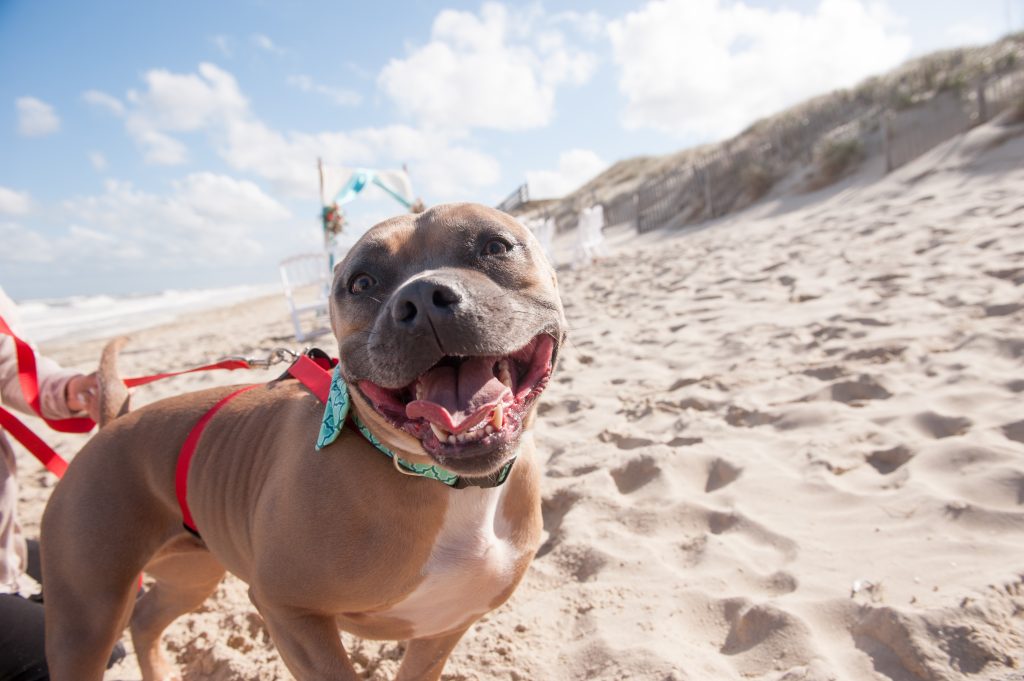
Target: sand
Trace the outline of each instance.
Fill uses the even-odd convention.
[[[455,651],[444,680],[854,680],[931,681],[1024,678],[1024,129],[991,124],[949,143],[884,179],[873,165],[840,187],[765,204],[686,233],[654,234],[613,243],[611,256],[588,268],[560,274],[572,338],[539,413],[546,541],[512,601],[474,626]],[[289,679],[239,581],[228,578],[204,608],[171,626],[167,645],[189,679]],[[129,376],[284,344],[293,346],[282,299],[270,298],[137,333],[122,362]],[[364,679],[392,678],[401,646],[344,637]],[[275,371],[248,376],[206,374],[138,390],[138,404],[184,390],[270,377]],[[52,484],[47,473],[25,458],[22,514],[34,528]],[[67,364],[90,368],[99,345],[46,348]],[[131,659],[109,671],[107,681],[139,679]],[[81,441],[51,435],[69,457]]]

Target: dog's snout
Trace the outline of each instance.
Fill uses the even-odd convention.
[[[431,315],[450,313],[463,301],[462,294],[454,287],[443,282],[428,280],[419,280],[406,285],[400,289],[393,304],[392,313],[394,321],[404,327],[415,327],[420,324],[425,324]]]

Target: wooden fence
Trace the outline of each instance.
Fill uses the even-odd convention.
[[[991,76],[970,91],[942,93],[914,108],[891,112],[878,107],[861,111],[855,120],[850,120],[852,103],[825,103],[805,109],[803,115],[774,123],[759,132],[758,138],[770,140],[758,146],[737,143],[706,155],[643,183],[634,194],[616,197],[609,203],[616,206],[617,222],[626,222],[630,210],[634,211],[637,231],[641,233],[669,225],[683,225],[723,215],[759,198],[759,188],[768,189],[775,178],[775,172],[795,161],[812,162],[816,148],[822,140],[857,139],[865,149],[878,144],[878,129],[881,128],[888,171],[914,159],[943,142],[996,115],[1024,98],[1024,69],[1013,72]]]
[[[874,154],[880,145],[885,155],[887,172],[909,162],[943,142],[991,118],[1024,99],[1024,69],[989,75],[975,87],[943,92],[914,107],[891,110],[853,92],[842,98],[827,96],[803,105],[795,114],[756,124],[749,134],[743,134],[660,175],[646,179],[636,190],[619,194],[604,202],[605,222],[608,226],[631,223],[641,233],[668,226],[676,227],[718,217],[752,204],[794,165],[815,163],[819,153],[831,144],[851,142],[859,145],[861,153]],[[573,206],[563,202],[553,213],[559,233],[575,228],[578,216]],[[508,212],[529,201],[528,187],[524,183],[497,207]]]
[[[884,121],[883,132],[886,154],[886,170],[890,171],[912,161],[947,140],[997,115],[1024,96],[1024,70],[991,77],[978,84],[972,92],[960,93],[953,91],[943,93],[916,107],[886,114]]]

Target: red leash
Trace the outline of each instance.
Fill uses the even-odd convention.
[[[0,426],[7,431],[31,453],[50,471],[59,478],[62,477],[68,465],[66,461],[10,412],[0,406]]]
[[[47,419],[42,414],[35,352],[27,343],[15,335],[5,320],[0,316],[0,335],[10,336],[15,345],[18,364],[18,378],[26,401],[34,412],[51,428],[59,432],[74,433],[86,433],[92,430],[96,424],[90,417],[78,417],[63,419]],[[66,461],[9,411],[0,406],[0,425],[16,439],[48,469],[58,477],[62,477],[68,465]],[[195,372],[223,369],[230,370],[251,368],[251,363],[246,359],[230,358],[213,363],[181,371],[159,373],[151,375],[125,379],[126,387],[135,387],[148,384],[162,379]]]
[[[217,362],[181,371],[160,373],[151,375],[124,379],[125,385],[130,388],[145,385],[162,379],[186,374],[195,372],[222,369],[231,370],[252,368],[248,361],[240,359],[226,359]]]

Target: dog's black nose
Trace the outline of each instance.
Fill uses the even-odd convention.
[[[420,279],[404,286],[395,295],[392,306],[392,315],[395,322],[401,327],[412,330],[422,324],[427,324],[430,317],[439,322],[444,316],[450,316],[463,300],[462,294],[453,286],[436,280]]]

